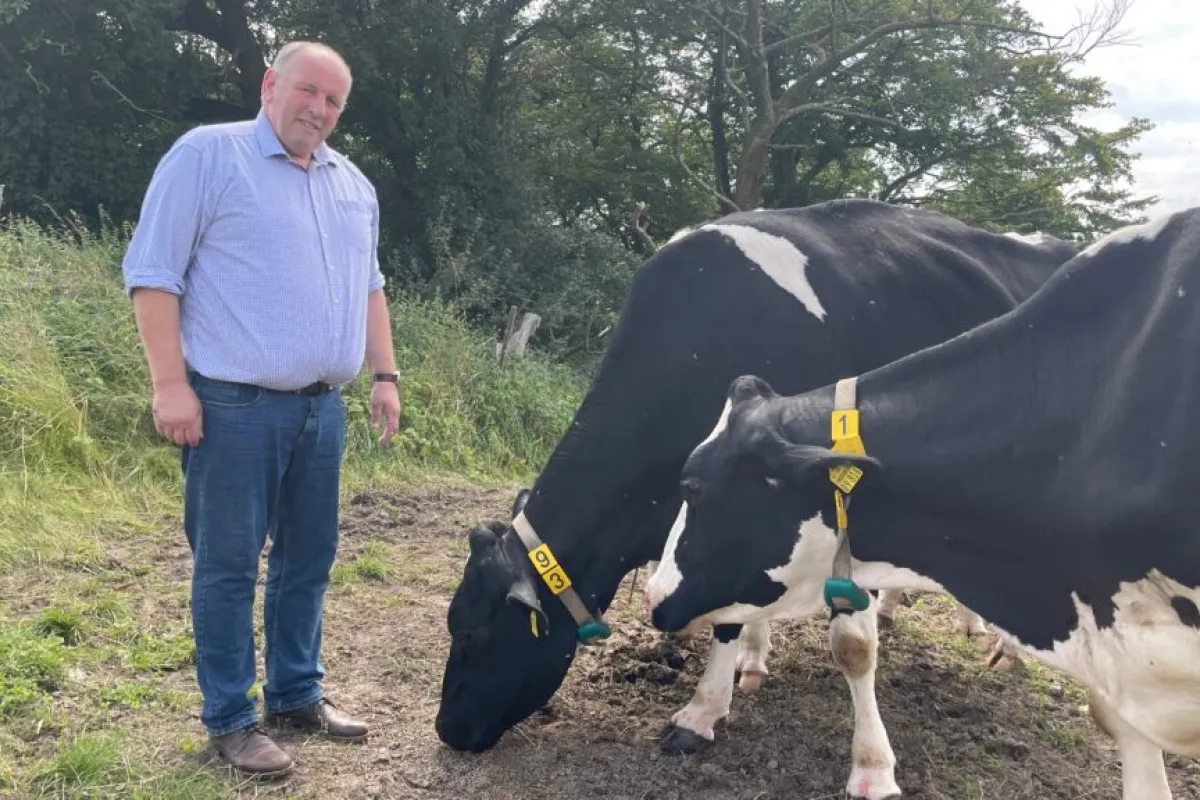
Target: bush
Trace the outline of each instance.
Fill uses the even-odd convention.
[[[55,231],[19,219],[0,229],[0,389],[0,572],[18,560],[75,558],[95,547],[96,535],[150,524],[148,513],[178,512],[178,449],[158,436],[152,424],[147,371],[129,301],[122,295],[120,267],[127,232],[104,228],[97,236],[70,222]],[[415,470],[525,481],[536,472],[565,428],[585,386],[585,377],[532,351],[525,359],[497,367],[492,339],[470,329],[460,312],[447,303],[401,296],[391,301],[397,363],[404,376],[402,426],[390,449],[379,448],[369,418],[370,380],[366,371],[348,387],[347,480],[354,481],[357,474],[410,474]]]

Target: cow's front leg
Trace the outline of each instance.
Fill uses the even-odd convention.
[[[745,625],[739,638],[739,653],[737,661],[737,670],[740,674],[738,685],[741,690],[748,693],[757,691],[768,674],[766,660],[770,647],[770,623],[766,620]]]
[[[847,794],[855,800],[883,800],[902,797],[895,779],[895,757],[877,705],[875,693],[875,676],[878,642],[877,614],[878,602],[873,597],[870,607],[862,612],[836,615],[830,623],[829,642],[834,661],[847,681],[852,697],[854,716],[854,730],[852,744],[852,770],[847,786]]]
[[[988,658],[988,666],[993,669],[1004,671],[1024,663],[1021,648],[1007,634],[998,631],[995,644]]]
[[[1172,793],[1168,783],[1162,751],[1159,747],[1147,739],[1123,719],[1094,691],[1089,691],[1089,709],[1097,725],[1114,740],[1118,748],[1122,766],[1123,800],[1172,800]]]
[[[988,628],[986,622],[976,613],[962,604],[955,600],[957,618],[956,627],[956,632],[971,639],[988,635]]]
[[[906,601],[906,592],[901,589],[884,589],[879,591],[878,596],[877,624],[879,628],[888,629],[894,627],[894,616],[896,608]]]
[[[718,625],[714,628],[708,663],[689,704],[673,715],[671,721],[673,728],[661,744],[662,749],[672,755],[696,753],[715,739],[714,725],[729,714],[739,649],[738,639],[742,625]]]

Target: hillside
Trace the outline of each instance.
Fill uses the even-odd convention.
[[[307,798],[563,798],[589,793],[604,798],[840,798],[849,762],[851,714],[848,692],[826,651],[823,618],[776,626],[767,684],[757,695],[735,695],[732,716],[709,751],[686,759],[661,755],[657,744],[671,714],[687,702],[705,665],[706,639],[668,644],[645,624],[630,576],[609,615],[617,632],[605,646],[584,651],[553,703],[482,756],[455,755],[441,747],[432,730],[446,645],[445,611],[461,571],[469,525],[505,514],[516,488],[534,474],[582,396],[583,378],[535,356],[502,371],[493,363],[489,338],[472,332],[448,307],[398,297],[393,305],[399,361],[407,382],[404,428],[393,448],[377,449],[366,417],[364,385],[350,387],[351,423],[341,547],[329,600],[325,656],[331,696],[372,723],[375,732],[368,744],[348,747],[295,737],[283,740],[299,761],[298,771],[283,786],[244,784],[211,764],[198,716],[188,612],[189,556],[179,524],[177,453],[152,432],[140,345],[119,282],[120,234],[89,236],[76,226],[53,233],[20,223],[0,234],[0,566],[0,797],[220,798],[269,796]],[[1074,685],[1035,666],[990,672],[973,644],[952,635],[952,609],[943,598],[922,597],[882,639],[877,693],[907,798],[1119,799],[1120,777],[1114,749],[1096,730]],[[1200,794],[1200,775],[1192,761],[1170,760],[1172,780],[1179,797]]]

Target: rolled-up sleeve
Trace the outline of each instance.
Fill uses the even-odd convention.
[[[371,215],[371,237],[372,247],[371,252],[372,264],[368,286],[368,293],[384,288],[385,280],[378,258],[380,213],[377,199],[372,192]]]
[[[184,291],[184,277],[211,214],[210,207],[212,171],[205,153],[191,144],[180,140],[169,150],[156,167],[143,200],[140,216],[122,264],[124,289],[127,298],[135,288],[153,288],[179,295]]]

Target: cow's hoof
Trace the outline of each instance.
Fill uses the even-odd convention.
[[[891,769],[881,768],[869,768],[855,767],[846,785],[845,794],[851,800],[898,800],[902,797],[900,788],[895,780]]]
[[[670,732],[662,741],[660,746],[663,751],[669,755],[692,755],[702,751],[711,745],[711,741],[689,729],[677,726],[673,726]]]
[[[754,693],[760,689],[766,677],[766,673],[759,671],[747,671],[741,673],[738,684],[739,689],[745,693]]]

